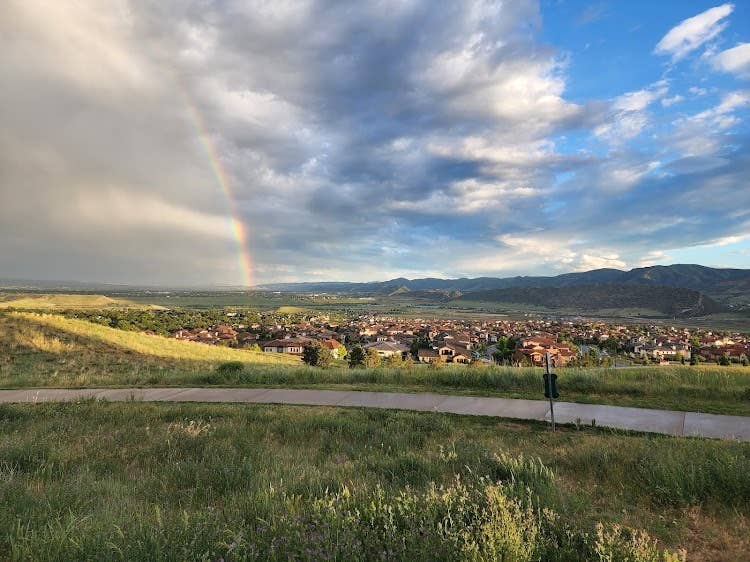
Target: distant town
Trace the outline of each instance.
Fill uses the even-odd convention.
[[[703,362],[747,364],[750,353],[750,337],[743,333],[642,324],[610,324],[598,321],[581,322],[543,319],[481,321],[408,319],[390,316],[364,315],[341,321],[334,321],[323,315],[294,319],[284,319],[275,314],[260,314],[255,322],[244,324],[240,313],[228,312],[224,323],[217,323],[210,326],[175,330],[171,335],[178,339],[220,345],[257,348],[265,352],[302,355],[305,346],[316,343],[331,350],[334,358],[343,358],[355,344],[373,350],[384,360],[395,358],[423,363],[454,363],[469,364],[473,362],[498,363],[516,366],[542,366],[545,353],[550,353],[554,366],[604,364],[614,364],[618,359],[638,363],[692,363]]]

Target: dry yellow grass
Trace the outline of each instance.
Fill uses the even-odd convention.
[[[47,335],[42,332],[31,327],[26,327],[15,334],[15,342],[19,345],[35,349],[39,351],[58,354],[73,352],[76,346],[72,343],[64,342],[57,337]]]
[[[284,354],[275,354],[183,341],[165,337],[115,329],[78,319],[72,319],[57,315],[20,312],[15,312],[11,315],[29,322],[46,326],[89,339],[95,340],[140,354],[158,357],[194,361],[239,361],[247,363],[300,365],[299,358]],[[40,345],[54,345],[43,341]]]
[[[163,307],[152,305],[146,305],[123,299],[116,299],[102,295],[86,294],[9,294],[0,295],[0,309],[12,308],[19,309],[49,310],[80,309],[146,308],[157,309],[163,309]]]

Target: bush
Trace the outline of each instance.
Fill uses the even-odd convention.
[[[216,371],[217,374],[223,377],[236,377],[242,374],[245,368],[245,364],[240,361],[229,361],[220,364],[217,368]]]
[[[598,523],[596,530],[596,542],[595,549],[601,561],[612,562],[684,562],[687,554],[683,551],[672,552],[660,550],[655,540],[646,533],[617,525],[607,527]]]

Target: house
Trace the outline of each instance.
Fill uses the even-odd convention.
[[[691,352],[689,346],[685,344],[664,344],[660,343],[655,346],[648,346],[644,349],[649,355],[660,362],[664,361],[685,359],[688,360],[691,358]]]
[[[442,362],[451,363],[470,363],[472,359],[472,353],[465,347],[451,343],[446,343],[438,348],[437,351],[439,358]]]
[[[520,345],[513,353],[513,361],[517,364],[529,363],[533,366],[544,366],[545,362],[545,354],[549,352],[551,359],[551,366],[556,367],[561,367],[567,365],[576,355],[568,345],[559,343],[551,338],[545,337],[529,337],[522,340]]]
[[[302,355],[304,347],[312,340],[300,338],[290,338],[288,339],[280,339],[274,340],[264,343],[261,347],[264,352],[277,353],[284,353],[298,355]]]
[[[346,354],[345,348],[343,346],[340,342],[334,339],[326,339],[319,342],[321,346],[330,350],[332,355],[334,359],[338,359],[342,357]]]
[[[365,349],[374,349],[380,357],[386,358],[394,355],[399,354],[404,358],[407,353],[409,348],[401,344],[395,342],[383,341],[367,344]]]
[[[417,358],[420,363],[435,363],[440,361],[440,356],[436,350],[432,349],[419,349],[417,353]]]

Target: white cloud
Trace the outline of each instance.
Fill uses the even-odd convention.
[[[675,96],[667,98],[663,98],[661,101],[662,106],[667,107],[684,100],[684,97],[681,95],[675,95]]]
[[[734,74],[743,78],[750,79],[750,43],[741,43],[736,46],[721,52],[713,57],[713,63],[714,67],[722,71]]]
[[[649,124],[649,116],[646,110],[653,102],[664,97],[668,92],[667,81],[661,80],[643,89],[622,94],[611,101],[612,113],[609,120],[601,124],[594,129],[594,134],[615,145],[621,144],[638,136]]]
[[[514,233],[497,236],[497,241],[503,243],[503,248],[496,250],[494,256],[475,256],[462,265],[478,272],[490,272],[520,266],[542,260],[556,270],[567,271],[582,271],[601,268],[627,268],[627,263],[617,252],[593,249],[583,240],[561,238],[552,232],[540,231],[535,233]]]
[[[654,101],[664,96],[668,92],[668,88],[660,82],[653,87],[627,93],[620,96],[614,100],[613,106],[614,110],[631,112],[634,111],[640,111],[644,109]]]
[[[721,146],[723,132],[740,123],[740,119],[733,113],[750,104],[750,91],[734,91],[724,95],[718,105],[688,117],[678,119],[674,123],[675,128],[671,138],[674,146],[683,152],[684,156],[709,156],[715,154]]]
[[[627,262],[621,259],[621,257],[617,254],[600,255],[582,254],[574,268],[577,271],[586,271],[594,269],[608,268],[623,269],[628,267]]]
[[[733,12],[734,4],[727,3],[705,11],[698,15],[682,21],[665,35],[656,46],[655,53],[672,56],[673,61],[678,61],[718,35],[727,25],[725,18]]]
[[[656,251],[651,251],[641,258],[640,262],[638,263],[638,267],[650,267],[654,265],[660,264],[664,264],[669,262],[673,259],[663,251],[654,250]]]

